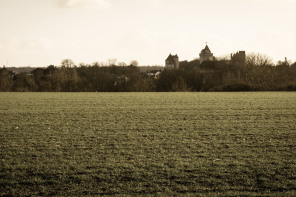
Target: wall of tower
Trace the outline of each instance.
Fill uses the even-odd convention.
[[[176,57],[174,59],[174,69],[179,69],[179,59],[180,58]]]
[[[205,53],[207,54],[203,53],[200,53],[200,64],[204,61],[213,61],[214,60],[213,53]]]
[[[174,63],[170,61],[166,61],[165,68],[168,69],[173,69],[174,67]]]

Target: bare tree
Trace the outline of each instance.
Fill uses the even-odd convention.
[[[9,71],[5,68],[0,69],[0,91],[4,92],[5,91],[11,91],[11,89],[13,85],[14,81],[13,83],[13,77],[14,77],[13,73]]]
[[[288,66],[292,65],[292,61],[291,60],[287,60],[287,59],[286,57],[284,61],[281,61],[281,60],[277,62],[277,66]]]
[[[120,62],[119,61],[118,66],[126,66],[128,65],[124,62]]]
[[[65,59],[61,61],[61,66],[63,67],[70,68],[75,66],[74,62],[70,59]]]
[[[115,66],[117,61],[117,59],[115,58],[109,58],[107,61],[108,66]]]
[[[130,65],[135,66],[139,66],[139,65],[138,61],[134,60],[133,59],[130,63]]]
[[[272,66],[274,65],[272,59],[266,55],[257,53],[250,53],[252,54],[248,54],[246,58],[246,65],[249,66]]]

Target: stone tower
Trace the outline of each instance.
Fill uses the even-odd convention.
[[[233,64],[238,65],[245,65],[246,61],[246,55],[245,51],[239,51],[239,52],[232,54],[231,55],[231,60]]]
[[[204,49],[201,51],[199,55],[200,55],[200,64],[204,61],[213,61],[214,59],[213,52],[212,54],[207,44]]]
[[[165,61],[165,68],[168,69],[179,69],[179,59],[176,53],[176,55],[171,55],[171,53]]]

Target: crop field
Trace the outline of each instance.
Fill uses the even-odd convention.
[[[42,195],[65,196],[104,195],[121,196],[125,195],[164,196],[180,195],[191,196],[296,196],[296,92],[249,92],[247,93],[0,93],[0,196],[38,196]]]

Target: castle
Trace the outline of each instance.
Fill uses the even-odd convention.
[[[179,58],[177,54],[175,55],[171,55],[171,53],[165,61],[165,68],[168,69],[179,69]]]
[[[206,45],[204,49],[203,48],[199,55],[200,57],[199,63],[202,64],[203,62],[205,63],[210,61],[213,62],[218,62],[209,48],[207,44]],[[245,51],[239,51],[239,52],[232,54],[231,53],[231,58],[229,62],[230,64],[230,62],[236,65],[245,65],[246,58]],[[179,58],[176,53],[176,55],[171,55],[171,53],[165,61],[165,69],[178,69],[179,67]],[[227,61],[228,63],[228,60]]]

